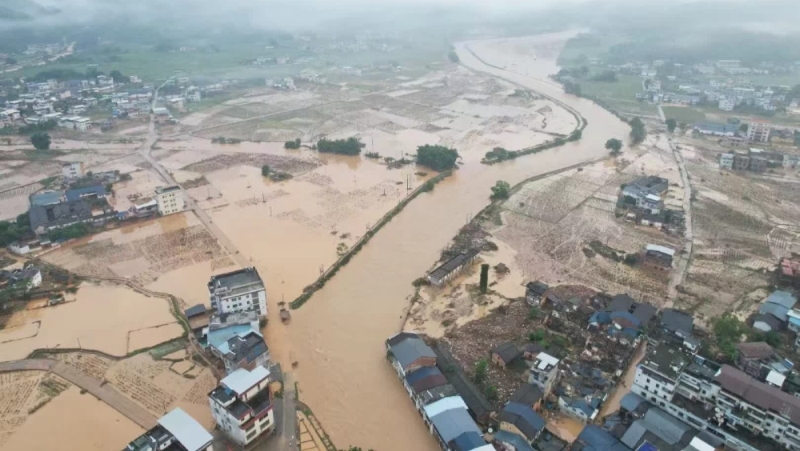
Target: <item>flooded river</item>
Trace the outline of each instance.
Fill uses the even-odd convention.
[[[295,373],[300,387],[300,399],[310,405],[339,448],[354,445],[383,451],[400,450],[437,450],[437,444],[428,432],[385,357],[383,340],[400,329],[412,290],[411,281],[425,273],[461,226],[487,204],[491,186],[500,179],[516,184],[526,178],[604,156],[604,144],[608,138],[626,138],[629,130],[628,126],[606,111],[590,102],[567,95],[549,80],[539,78],[555,71],[555,60],[568,35],[548,35],[525,40],[462,43],[455,46],[462,64],[474,70],[488,73],[548,95],[579,111],[588,121],[582,140],[515,161],[489,166],[469,161],[451,177],[437,186],[433,192],[421,195],[377,234],[362,251],[301,309],[295,312],[291,326],[271,325],[268,329],[268,341],[284,365],[297,362]],[[469,52],[470,48],[482,58],[501,67],[512,56],[521,72],[489,67]],[[271,285],[269,289],[273,300],[280,299],[280,286]],[[536,54],[537,42],[544,43],[544,51]],[[501,57],[504,61],[492,61],[492,55]]]

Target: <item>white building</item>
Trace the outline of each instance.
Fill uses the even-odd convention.
[[[631,390],[674,416],[700,430],[707,430],[724,440],[726,448],[747,451],[758,451],[763,448],[753,440],[753,436],[762,440],[771,440],[788,449],[796,451],[800,450],[800,399],[775,387],[783,380],[777,375],[773,375],[771,384],[758,381],[742,371],[727,365],[721,366],[684,352],[677,348],[664,344],[650,351],[644,361],[639,364]]]
[[[167,215],[183,211],[185,208],[185,203],[182,190],[179,186],[175,185],[174,186],[162,187],[156,188],[156,199],[158,206],[158,210],[161,215]]]
[[[559,359],[541,351],[533,361],[530,367],[530,374],[528,380],[529,383],[535,385],[542,390],[545,396],[549,394],[558,377],[558,369]]]
[[[64,163],[62,166],[62,173],[63,177],[70,179],[71,178],[79,178],[85,176],[85,168],[83,162],[71,162],[69,163]]]
[[[724,153],[719,155],[719,168],[724,169],[732,170],[733,166],[734,158],[734,153]]]
[[[789,155],[785,154],[783,157],[783,161],[782,164],[784,168],[795,168],[799,166],[800,164],[800,155]]]
[[[213,451],[213,437],[193,418],[180,408],[176,408],[159,419],[156,426],[152,428],[128,444],[123,451],[160,451],[169,450],[192,451]]]
[[[719,99],[718,108],[724,111],[731,111],[735,108],[736,104],[736,99],[733,97],[723,97]]]
[[[208,395],[212,413],[218,428],[224,432],[231,440],[243,447],[253,443],[256,439],[270,431],[274,425],[274,415],[268,385],[270,381],[270,371],[261,366],[251,371],[240,369],[232,373],[221,380],[220,385]]]
[[[748,124],[747,135],[747,139],[751,142],[758,142],[765,143],[769,141],[769,135],[771,130],[769,124],[763,122],[759,122],[753,121]]]
[[[197,102],[201,101],[202,98],[200,89],[194,86],[190,86],[186,91],[185,96],[186,100],[190,102]]]
[[[265,285],[260,277],[256,268],[250,267],[228,273],[212,276],[207,285],[209,291],[211,306],[220,314],[248,311],[255,311],[261,317],[267,317],[267,309]]]

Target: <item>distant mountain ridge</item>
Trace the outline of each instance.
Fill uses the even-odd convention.
[[[42,16],[56,14],[60,12],[58,8],[46,7],[32,0],[2,0],[2,4],[0,4],[0,21],[29,21]]]

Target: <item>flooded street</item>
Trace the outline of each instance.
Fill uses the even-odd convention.
[[[456,48],[463,64],[470,68],[502,77],[533,90],[538,90],[578,110],[588,121],[582,140],[515,161],[488,166],[468,160],[454,175],[437,186],[433,192],[421,195],[379,233],[362,251],[301,309],[295,312],[291,327],[268,326],[268,341],[284,365],[297,362],[296,377],[299,381],[300,399],[309,404],[339,448],[354,445],[382,450],[436,450],[438,445],[428,432],[385,357],[384,340],[399,330],[412,292],[411,281],[424,274],[437,259],[441,250],[467,221],[487,204],[491,185],[501,179],[515,185],[526,178],[605,156],[604,142],[611,137],[625,138],[629,131],[628,126],[606,111],[588,101],[567,96],[549,82],[487,66],[467,51],[466,44],[458,44]],[[546,69],[553,67],[559,51],[551,51],[547,59],[541,55],[517,56],[519,63],[533,68],[543,64]],[[269,284],[268,288],[273,304],[280,298],[281,285]],[[475,48],[482,58],[481,48]]]

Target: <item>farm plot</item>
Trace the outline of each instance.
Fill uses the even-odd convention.
[[[691,177],[694,196],[693,206],[694,246],[693,256],[688,268],[687,276],[680,287],[675,306],[696,312],[699,318],[709,319],[726,312],[741,312],[750,308],[746,301],[751,293],[771,284],[770,273],[780,258],[798,249],[800,237],[795,225],[800,218],[799,196],[796,182],[784,177],[725,170],[719,170],[717,156],[723,149],[715,142],[685,137],[679,141],[687,160],[687,169]]]
[[[25,450],[76,449],[95,451],[124,448],[129,441],[144,432],[143,429],[101,401],[73,386],[34,412],[10,434],[4,435],[4,443],[0,446],[0,450],[7,451]]]
[[[165,299],[147,297],[125,287],[109,284],[96,285],[84,283],[79,289],[75,298],[56,306],[14,313],[8,319],[4,330],[0,331],[0,361],[23,359],[36,349],[75,348],[98,350],[112,355],[123,356],[127,353],[129,332],[176,321]],[[22,337],[13,336],[16,326],[26,326],[32,324],[38,325],[33,335]],[[179,336],[181,332],[173,331],[175,335],[161,338],[170,339]]]
[[[615,198],[608,195],[618,190],[621,183],[629,175],[616,173],[599,162],[581,171],[576,170],[528,183],[504,203],[502,217],[504,225],[490,229],[494,236],[516,251],[515,264],[528,279],[541,279],[551,283],[578,283],[611,293],[627,292],[657,305],[663,302],[667,287],[668,272],[649,270],[638,265],[631,266],[595,252],[598,247],[615,251],[619,255],[640,254],[646,244],[660,244],[675,248],[680,248],[680,240],[648,227],[641,227],[619,221],[614,215]]]
[[[0,374],[0,449],[13,449],[5,445],[18,430],[23,426],[30,416],[71,387],[68,382],[55,375],[39,372],[16,372]]]
[[[48,262],[80,274],[102,277],[126,277],[146,285],[154,282],[167,273],[190,266],[208,263],[226,256],[226,252],[192,213],[183,213],[100,233],[89,240],[82,240],[47,254],[43,258]]]
[[[19,215],[28,211],[30,206],[29,196],[43,188],[41,184],[37,183],[33,183],[28,185],[22,186],[11,187],[0,193],[0,221],[2,221],[16,218]]]

